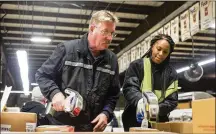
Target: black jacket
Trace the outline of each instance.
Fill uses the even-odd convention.
[[[22,106],[21,111],[22,112],[36,113],[37,115],[37,126],[41,125],[40,124],[40,120],[39,122],[40,119],[40,116],[44,114],[45,114],[46,109],[44,105],[38,102],[34,101],[28,101],[30,102],[26,102],[25,105]]]
[[[144,70],[143,59],[139,59],[132,62],[126,72],[125,78],[123,86],[123,93],[126,100],[126,106],[122,116],[122,119],[125,131],[128,131],[130,127],[139,127],[142,125],[136,121],[136,108],[138,101],[142,98],[142,94],[141,93],[140,88],[142,81],[144,78]],[[168,88],[168,87],[173,81],[177,80],[177,74],[175,70],[169,65],[164,66],[158,65],[155,64],[151,62],[152,66],[152,70],[153,78],[152,84],[153,89],[163,89],[162,87]],[[177,105],[178,101],[178,96],[177,92],[175,92],[170,95],[164,99],[165,100],[160,103],[159,104],[159,121],[162,122],[168,121],[168,117],[167,114],[171,112]],[[165,79],[164,81],[162,77],[164,75]]]
[[[22,112],[27,112],[36,113],[37,115],[42,114],[44,114],[46,109],[44,105],[38,102],[34,101],[28,101],[30,102],[26,102],[25,105],[22,106],[21,111]]]
[[[118,67],[117,58],[114,53],[107,49],[101,52],[100,56],[94,58],[88,47],[87,33],[81,39],[73,40],[66,42],[62,43],[57,47],[53,53],[43,64],[38,70],[36,74],[36,80],[39,85],[44,96],[50,100],[51,100],[56,93],[60,92],[64,93],[65,88],[70,88],[79,92],[84,100],[84,108],[78,117],[70,118],[68,114],[64,112],[56,112],[55,117],[62,121],[65,124],[77,126],[77,128],[81,125],[81,131],[88,131],[92,130],[91,122],[96,116],[102,112],[108,116],[109,122],[112,118],[114,108],[115,110],[116,103],[119,97],[120,88]]]

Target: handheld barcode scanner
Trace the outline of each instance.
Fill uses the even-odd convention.
[[[78,116],[83,108],[83,99],[81,95],[76,91],[72,89],[68,88],[66,90],[65,88],[65,93],[68,95],[65,100],[65,104],[64,109],[65,112],[69,112],[72,117],[74,117]]]
[[[143,91],[144,105],[145,108],[144,113],[144,119],[143,119],[141,127],[148,127],[148,121],[156,121],[157,119],[157,118],[159,111],[158,99],[156,95],[153,92],[149,91],[145,91],[144,93]]]

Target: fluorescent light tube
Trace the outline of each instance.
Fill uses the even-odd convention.
[[[215,58],[210,59],[205,61],[198,62],[198,65],[202,66],[203,65],[213,62],[215,62]]]
[[[32,86],[38,86],[38,84],[36,83],[31,83]]]
[[[180,73],[184,71],[189,70],[189,66],[185,67],[175,70],[178,72],[176,73]]]
[[[213,62],[215,62],[215,58],[213,58],[211,59],[199,62],[198,63],[199,67],[200,66]],[[186,67],[184,67],[176,70],[178,74],[179,73],[180,73],[185,71],[189,69],[191,67],[188,66]]]
[[[28,67],[27,56],[27,52],[24,50],[19,50],[16,52],[19,65],[20,69],[20,73],[22,81],[24,92],[25,95],[29,95],[29,86],[28,71]]]
[[[48,43],[51,42],[51,39],[44,37],[32,37],[30,40],[33,42],[44,42]]]
[[[10,91],[10,93],[17,93],[21,94],[25,92],[23,91]],[[3,93],[5,91],[1,90],[0,92]],[[31,91],[28,93],[33,93]]]

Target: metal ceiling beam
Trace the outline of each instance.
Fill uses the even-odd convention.
[[[28,44],[35,44],[31,42],[29,37],[29,40],[28,38],[24,38],[27,40],[23,40],[13,39],[13,37],[9,39],[6,39],[2,40],[6,43],[13,43]],[[65,42],[63,41],[67,41],[68,40],[58,41],[52,40],[55,42],[52,42],[52,45],[56,45],[55,46],[59,44],[60,43]],[[117,44],[118,44],[123,41],[112,41],[112,43]],[[109,48],[113,48],[118,46],[117,45],[110,45]],[[51,44],[49,43],[40,43],[43,44]]]
[[[47,58],[37,58],[27,57],[28,61],[43,61],[43,62],[47,60]],[[16,60],[17,58],[17,56],[12,56],[8,57],[9,61],[11,58],[12,60]]]
[[[33,11],[19,10],[21,13],[25,13],[25,15],[30,15],[34,14],[34,16],[39,16],[50,17],[54,17],[58,16],[58,13],[46,12]],[[60,13],[60,17],[63,18],[68,19],[66,18],[71,19],[81,19],[85,21],[90,19],[90,16],[89,15],[85,15],[73,14]],[[142,18],[138,19],[132,18],[131,19],[127,18],[119,18],[121,23],[127,22],[128,23],[139,23],[143,20]],[[18,14],[18,11],[16,10],[4,9],[4,12],[3,9],[1,9],[0,12],[2,14],[6,12],[8,14]],[[87,26],[88,28],[88,24],[81,24],[86,27]],[[5,22],[7,22],[10,20],[5,20]],[[32,21],[30,20],[25,20],[28,21]],[[76,25],[76,23],[73,24]],[[54,21],[53,23],[55,23]],[[57,23],[59,23],[58,21]],[[68,22],[67,24],[69,24]]]
[[[57,47],[56,45],[48,44],[39,44],[31,43],[27,44],[21,43],[9,43],[5,42],[4,45],[6,48],[19,48],[34,49],[44,49],[53,50]],[[111,43],[109,47],[110,49],[113,48],[119,44],[115,44]]]
[[[14,46],[13,45],[13,43],[28,44],[31,44],[28,46],[23,45],[19,46],[15,46],[11,48],[16,48],[22,49],[20,48],[27,49],[31,48],[40,49],[46,49],[46,47],[40,47],[42,48],[35,46],[37,45],[33,45],[35,44],[29,41],[31,40],[24,40],[10,39],[5,39],[3,40],[5,43],[9,43],[12,44],[12,45],[8,46],[6,47],[9,48],[10,48],[10,46]],[[44,44],[52,46],[57,46],[58,44],[64,42],[62,41],[58,41],[56,42],[52,42],[52,44],[50,43],[42,43],[40,44]],[[111,49],[117,47],[117,45],[110,45],[109,48]],[[118,41],[114,41],[110,44],[115,43],[113,44],[118,44]]]
[[[211,41],[215,41],[216,40],[215,37],[211,37],[207,36],[209,37],[197,36],[193,36],[193,40],[200,40]]]
[[[200,31],[200,32],[196,34],[196,36],[209,37],[215,38],[215,31],[214,33],[212,32],[206,33],[202,33],[202,31]]]
[[[200,44],[198,45],[203,44],[210,44],[212,47],[212,44],[215,44],[215,41],[202,39],[197,39],[199,40],[195,39],[194,42],[194,44]],[[183,43],[187,43],[188,45],[188,42],[191,46],[192,44],[192,40],[190,39],[186,41]]]
[[[113,3],[117,3],[122,4],[120,3],[124,2],[124,4],[135,5],[141,5],[150,6],[157,7],[161,6],[164,2],[155,1],[157,2],[151,1],[117,1],[103,0],[103,2],[108,3],[112,2]]]
[[[174,52],[170,55],[172,56],[173,55],[177,56],[175,55],[187,55],[191,56],[192,54],[192,53],[178,52]],[[194,53],[195,57],[196,55],[203,56],[207,56],[210,55],[206,53],[200,54],[202,53]]]
[[[202,48],[211,49],[215,49],[215,46],[212,46],[215,44],[203,44],[203,46],[201,45],[196,45],[198,46],[194,45],[194,48]],[[183,48],[181,47],[188,48],[192,48],[192,45],[184,44],[179,45],[181,44],[179,44],[174,47],[176,48]],[[185,43],[185,42],[184,41],[184,43]]]
[[[199,34],[205,34],[203,35],[207,34],[205,35],[211,34],[215,34],[216,33],[215,28],[208,28],[208,29],[200,31],[199,30]]]
[[[169,0],[169,2],[165,2],[161,7],[158,7],[156,11],[154,11],[144,20],[143,21],[135,30],[133,30],[129,37],[117,47],[114,51],[116,53],[120,52],[120,50],[121,50],[131,43],[139,37],[144,33],[146,32],[155,25],[170,14],[185,3],[186,2],[180,1],[170,2]]]
[[[215,49],[199,48],[194,48],[194,51],[200,51],[211,52],[215,52]],[[175,46],[174,51],[179,50],[188,51],[192,52],[192,48],[180,47],[176,47]]]
[[[37,57],[38,58],[47,58],[52,54],[36,54],[28,53],[28,55],[27,56],[31,58]],[[8,57],[13,57],[17,56],[16,53],[7,53]]]
[[[41,50],[30,49],[26,49],[27,52],[33,54],[50,54],[51,56],[52,52],[51,50],[45,50],[41,49]],[[16,53],[16,51],[22,49],[20,48],[21,49],[14,48],[16,49],[12,48],[8,48],[6,49],[7,53]]]
[[[44,61],[32,61],[32,60],[28,60],[28,65],[41,65]],[[14,58],[14,59],[12,59],[9,61],[10,62],[10,64],[13,64],[16,65],[16,64],[18,65],[18,62],[17,59]],[[19,67],[19,66],[18,67]]]
[[[37,32],[52,33],[54,32],[53,29],[49,29],[33,28],[29,28],[23,27],[22,30],[25,31],[32,32],[30,31]],[[83,35],[87,32],[85,31],[75,31],[69,30],[71,31],[63,30],[56,29],[55,32],[55,33],[64,34],[70,34],[79,35]],[[15,26],[11,27],[5,27],[1,25],[0,28],[1,30],[5,30],[6,29],[8,31],[19,31],[21,30],[20,27],[13,27]],[[129,35],[126,33],[127,34],[120,33],[122,34],[117,34],[116,38],[117,37],[118,37],[122,38],[120,37],[125,38]],[[130,29],[132,28],[126,28],[125,26],[125,29],[129,29],[131,30],[134,28]]]
[[[92,9],[88,10],[76,9],[72,8],[56,7],[49,7],[44,5],[42,6],[34,6],[34,9],[33,6],[23,5],[16,6],[18,5],[16,4],[2,4],[4,5],[0,8],[3,9],[8,9],[21,11],[23,10],[27,11],[32,10],[40,12],[45,12],[43,13],[49,12],[63,14],[71,14],[86,15],[90,15],[95,12],[96,12],[95,7],[96,7],[95,5]],[[129,13],[119,12],[115,12],[116,15],[121,18],[130,18],[138,19],[142,18],[143,19],[147,17],[147,15],[145,14]],[[129,16],[130,14],[130,17]]]
[[[172,59],[202,59],[199,57],[193,57],[195,58],[191,57],[184,57],[180,56],[182,57],[174,56],[169,57]]]
[[[184,54],[180,55],[182,54],[179,54],[175,55],[177,54],[172,54],[171,57],[173,56],[174,57],[190,57],[191,59],[192,55],[190,54],[186,55]],[[202,56],[204,55],[196,55],[194,56],[201,58],[199,57],[204,57],[209,55]]]
[[[111,3],[109,6],[109,3],[97,1],[90,1],[92,2],[84,1],[79,1],[81,2],[75,1],[71,1],[69,2],[65,1],[59,2],[57,1],[53,2],[49,1],[45,1],[45,6],[50,7],[60,7],[61,4],[63,6],[61,7],[68,8],[80,9],[87,10],[92,10],[93,7],[95,7],[95,10],[102,10],[106,9],[115,12],[117,8],[118,10],[118,12],[133,13],[149,14],[151,11],[156,9],[156,7],[151,6],[139,5],[135,5],[120,3]],[[34,4],[36,6],[44,6],[44,2],[42,1],[28,1],[27,3],[28,5],[32,5]],[[22,5],[26,5],[26,3],[24,1],[20,1],[19,4]],[[13,4],[17,4],[17,2],[6,2],[4,3]],[[123,8],[118,8],[121,7]]]
[[[44,36],[51,37],[49,36],[60,37],[65,37],[76,38],[80,38],[80,37],[79,35],[69,34],[60,34],[54,33],[56,34],[50,33],[44,33],[34,32],[20,31],[7,31],[7,32],[3,30],[1,30],[1,33],[6,35],[7,36],[9,34],[22,34],[26,35],[39,36]],[[113,40],[123,40],[126,38],[114,37]],[[119,45],[117,44],[113,44],[112,42],[112,45]]]
[[[8,33],[10,34],[6,33],[8,34],[2,34],[2,37],[17,37],[30,39],[32,36],[32,35],[30,34],[20,34],[22,33],[18,34],[12,34]],[[69,37],[65,37],[53,36],[55,37],[51,36],[47,36],[48,37],[52,39],[53,40],[66,40],[64,41],[77,39],[79,38]],[[115,38],[111,41],[113,42],[116,43],[123,42],[117,38]],[[47,37],[45,35],[41,35],[44,37]],[[38,35],[33,35],[33,36],[37,36]]]
[[[27,47],[33,49],[35,48],[33,47],[37,47],[46,49],[47,48],[54,49],[58,46],[54,45],[48,44],[50,45],[42,44],[36,44],[34,43],[30,44],[16,43],[9,43],[11,44],[7,43],[4,43],[4,45],[8,48],[16,48]]]
[[[207,52],[208,54],[215,54],[215,51],[213,50],[212,51],[208,51],[208,50],[210,50],[210,49],[198,49],[194,51],[196,53],[199,53],[199,54],[206,54]],[[174,52],[192,53],[192,49],[179,48],[179,49],[174,50]],[[206,51],[207,50],[207,51]]]

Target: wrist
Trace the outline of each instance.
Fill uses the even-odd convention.
[[[107,117],[107,121],[109,118],[109,113],[107,111],[103,111],[102,114],[103,114]]]
[[[52,100],[51,100],[52,102],[56,100],[61,100],[63,98],[65,99],[65,96],[62,94],[62,92],[59,91],[59,92],[57,91],[55,92],[54,90],[52,93],[54,94],[52,94]],[[53,92],[54,92],[54,93]]]

